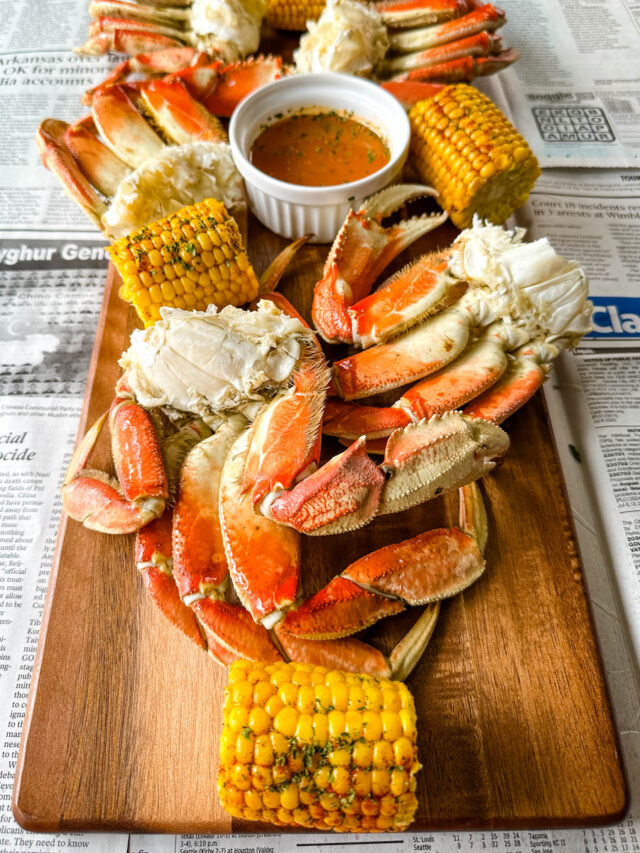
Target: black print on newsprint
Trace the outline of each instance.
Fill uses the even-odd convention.
[[[83,397],[100,312],[107,265],[104,242],[74,239],[30,238],[20,239],[13,235],[8,239],[0,239],[0,396]]]
[[[545,142],[568,142],[587,143],[591,142],[604,143],[615,142],[616,138],[603,110],[598,107],[536,107],[532,110],[540,135]]]

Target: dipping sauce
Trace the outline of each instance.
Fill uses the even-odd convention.
[[[390,161],[390,152],[385,142],[375,131],[359,120],[333,111],[323,112],[307,111],[280,118],[262,131],[253,144],[251,151],[251,161],[254,166],[270,176],[289,183],[310,186],[326,186],[342,184],[361,179],[376,172]]]

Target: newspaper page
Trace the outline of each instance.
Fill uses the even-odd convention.
[[[598,167],[637,167],[640,163],[640,5],[632,0],[506,0],[501,5],[507,13],[507,23],[502,32],[505,45],[519,50],[521,59],[495,78],[503,90],[512,119],[531,146],[543,167],[579,166]]]
[[[118,57],[89,59],[72,54],[71,48],[84,40],[88,29],[87,0],[49,0],[32,4],[24,0],[0,0],[4,23],[0,37],[0,96],[5,120],[0,127],[0,480],[2,527],[0,551],[0,851],[85,849],[91,852],[172,853],[211,850],[260,853],[351,845],[366,851],[389,849],[437,851],[486,850],[508,853],[556,848],[593,853],[640,853],[640,758],[636,744],[638,697],[614,593],[615,588],[601,568],[609,563],[582,479],[586,475],[570,452],[566,464],[577,473],[569,482],[594,610],[632,792],[631,815],[617,827],[559,832],[553,831],[426,833],[385,836],[266,835],[228,838],[220,836],[137,836],[94,834],[34,834],[23,831],[12,818],[10,800],[18,746],[60,512],[59,488],[73,445],[100,306],[105,272],[104,241],[61,190],[56,179],[41,167],[33,133],[43,117],[53,116],[70,122],[84,114],[80,94],[106,74]],[[532,5],[515,3],[508,11],[510,23],[530,13]],[[574,447],[586,446],[586,440],[574,439]],[[575,391],[581,378],[568,379]],[[611,516],[621,518],[612,504]]]

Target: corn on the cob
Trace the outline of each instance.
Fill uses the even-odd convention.
[[[205,199],[113,242],[109,252],[123,280],[119,296],[132,303],[146,328],[160,318],[159,310],[163,305],[192,310],[203,310],[213,302],[219,309],[229,304],[239,306],[254,299],[258,293],[258,281],[244,249],[236,222],[228,213],[223,203],[212,199]]]
[[[219,795],[223,805],[230,814],[250,820],[263,820],[279,825],[299,825],[324,830],[375,832],[407,829],[417,809],[416,775],[421,766],[417,759],[415,706],[406,684],[376,677],[328,670],[324,667],[300,663],[264,664],[241,660],[231,664],[224,708],[224,725],[220,745]]]
[[[471,225],[474,214],[495,224],[502,224],[512,212],[524,203],[540,172],[538,163],[526,141],[498,108],[483,94],[467,84],[449,85],[429,99],[417,102],[409,112],[412,131],[411,146],[414,164],[423,179],[439,192],[441,204],[455,224],[463,230]]]
[[[306,30],[306,20],[317,20],[324,8],[325,4],[324,0],[311,0],[307,2],[300,0],[296,2],[289,0],[267,0],[266,19],[269,26],[278,29],[301,31]]]

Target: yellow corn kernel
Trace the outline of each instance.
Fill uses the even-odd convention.
[[[299,714],[295,735],[299,742],[306,743],[313,741],[313,717],[309,714]]]
[[[296,709],[292,707],[284,707],[276,716],[273,723],[277,731],[286,737],[292,737],[295,733],[298,717],[298,713]]]
[[[295,684],[288,682],[279,687],[278,694],[284,706],[285,705],[293,706],[297,705],[298,692],[298,688]]]
[[[382,734],[382,726],[380,714],[379,712],[367,711],[362,714],[362,721],[364,737],[369,741],[375,741],[379,740]]]
[[[273,780],[272,773],[270,767],[262,766],[254,764],[251,769],[251,774],[252,784],[255,789],[259,791],[262,791],[272,784]]]
[[[245,791],[249,789],[251,782],[250,769],[244,764],[237,764],[232,768],[231,775],[231,782],[239,789]]]
[[[301,685],[298,691],[297,702],[298,711],[302,714],[312,714],[315,709],[315,692],[313,688],[310,684]]]
[[[253,789],[245,791],[244,797],[245,805],[249,808],[253,810],[261,810],[262,806],[262,797],[260,793]]]
[[[253,703],[262,707],[265,706],[268,699],[275,694],[276,688],[268,681],[257,681],[253,688]]]
[[[383,738],[389,741],[393,742],[399,738],[402,734],[402,725],[398,713],[391,711],[382,711],[380,715],[383,729]]]
[[[345,714],[340,710],[334,710],[329,712],[328,716],[329,732],[329,736],[334,739],[340,737],[345,731],[346,723]]]
[[[298,785],[292,782],[285,787],[280,796],[281,804],[282,807],[288,810],[292,810],[298,807],[299,803]]]
[[[284,706],[279,696],[277,695],[270,696],[265,705],[265,709],[270,716],[270,717],[274,718]]]
[[[230,710],[228,723],[230,728],[234,731],[239,731],[248,726],[249,712],[247,706],[235,706]]]
[[[372,745],[369,743],[356,743],[353,749],[352,758],[355,765],[362,768],[370,766],[373,762],[374,758],[374,751]]]
[[[232,688],[232,701],[234,705],[248,707],[252,705],[253,691],[252,686],[248,682],[243,680],[234,684]]]
[[[244,730],[241,734],[237,735],[235,752],[237,761],[241,763],[248,764],[252,762],[253,758],[255,738],[248,730]]]
[[[273,748],[268,734],[262,733],[256,737],[254,749],[254,760],[257,765],[266,766],[270,766],[273,764],[274,756]],[[260,709],[253,709],[254,711]]]

